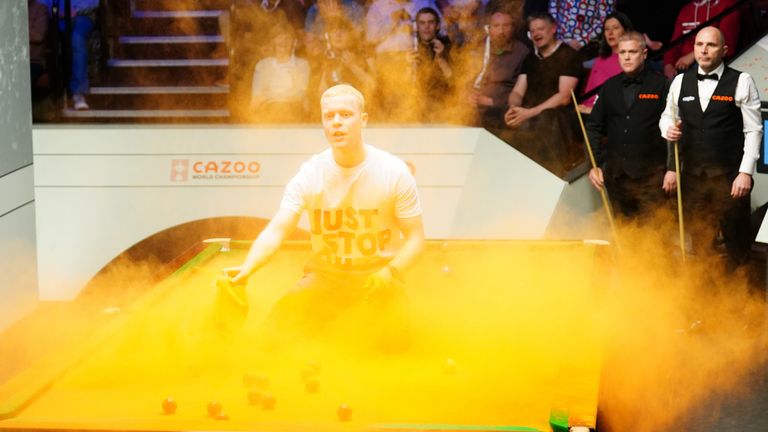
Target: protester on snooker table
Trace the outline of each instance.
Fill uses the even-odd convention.
[[[401,349],[407,342],[407,323],[403,274],[413,263],[423,249],[424,239],[421,206],[415,182],[404,161],[363,141],[362,130],[368,121],[363,94],[351,86],[344,84],[331,87],[321,95],[322,126],[330,148],[310,158],[287,185],[279,210],[254,242],[243,264],[237,269],[232,283],[243,282],[266,263],[296,226],[303,211],[308,212],[312,245],[312,256],[305,268],[304,276],[293,290],[282,297],[274,306],[267,320],[266,333],[281,336],[308,336],[320,331],[327,325],[354,307],[360,306],[366,309],[369,322],[358,328],[374,327],[374,331],[381,331],[375,338],[387,349]]]
[[[665,107],[667,81],[664,77],[648,70],[645,66],[648,51],[643,35],[636,32],[628,32],[619,37],[616,52],[622,73],[607,80],[601,88],[585,127],[598,165],[589,172],[589,179],[597,190],[606,187],[614,210],[617,214],[631,220],[635,220],[651,215],[665,200],[664,192],[671,193],[676,189],[676,178],[673,161],[669,158],[665,142],[658,134],[655,127]],[[601,146],[602,137],[607,137],[607,145]]]
[[[748,261],[752,242],[750,222],[750,195],[763,132],[760,111],[760,99],[754,80],[749,74],[724,66],[723,59],[728,50],[723,33],[715,27],[706,27],[697,33],[694,45],[694,53],[697,66],[675,77],[670,86],[665,109],[659,123],[662,136],[671,141],[679,141],[682,167],[681,181],[683,206],[686,217],[685,226],[693,243],[693,253],[703,255],[714,255],[718,251],[712,247],[721,232],[727,254],[727,269],[732,270]]]

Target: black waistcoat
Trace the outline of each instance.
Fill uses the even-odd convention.
[[[678,99],[679,113],[682,123],[681,151],[684,171],[696,175],[714,175],[731,174],[737,172],[743,155],[744,136],[743,131],[743,121],[740,108],[736,106],[734,97],[740,73],[726,66],[720,78],[710,101],[705,111],[701,110],[698,88],[697,69],[693,68],[683,75],[680,94]]]
[[[646,70],[640,74],[641,83],[631,105],[627,106],[623,93],[624,89],[623,79],[627,76],[623,73],[611,78],[605,82],[601,98],[604,111],[604,117],[608,145],[606,157],[606,175],[613,177],[623,173],[635,178],[651,175],[664,169],[666,158],[666,145],[658,130],[658,123],[665,106],[666,90],[666,78]]]

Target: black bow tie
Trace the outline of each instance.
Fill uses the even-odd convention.
[[[719,78],[717,74],[697,74],[697,77],[699,81],[710,79],[713,80],[718,81]]]
[[[640,79],[631,77],[624,77],[622,81],[624,87],[628,87],[634,85],[639,85],[643,83]]]

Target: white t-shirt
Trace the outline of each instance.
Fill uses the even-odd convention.
[[[366,159],[356,167],[344,168],[335,163],[331,148],[314,156],[302,165],[298,173],[288,184],[280,208],[299,213],[306,208],[310,222],[310,230],[315,262],[340,270],[370,270],[383,265],[397,253],[402,243],[402,236],[397,224],[397,220],[421,215],[422,211],[415,182],[405,163],[397,157],[366,144]]]

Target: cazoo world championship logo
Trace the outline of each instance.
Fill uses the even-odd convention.
[[[258,179],[261,167],[259,162],[255,161],[218,159],[175,159],[171,161],[170,174],[170,180],[173,182],[186,182],[192,180],[233,180]]]

